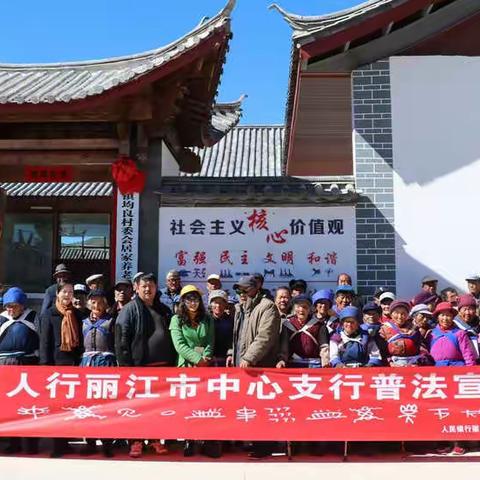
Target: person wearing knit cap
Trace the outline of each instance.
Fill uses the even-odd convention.
[[[284,357],[277,364],[277,368],[288,366],[292,368],[316,368],[329,365],[329,337],[326,325],[317,318],[312,315],[312,302],[309,296],[305,294],[300,294],[293,298],[293,309],[294,313],[283,321],[282,332],[286,334],[288,339],[288,351],[283,353]]]
[[[4,311],[0,313],[0,365],[34,365],[38,364],[38,353],[39,339],[36,327],[37,321],[36,313],[26,306],[27,300],[26,294],[19,287],[12,287],[5,292],[3,299],[4,307]],[[22,437],[9,438],[9,442],[4,453],[13,454],[22,451]],[[34,454],[38,452],[38,440],[33,438],[29,438],[25,440],[25,453]]]
[[[458,312],[454,319],[455,325],[460,329],[466,332],[470,339],[478,355],[480,350],[479,345],[479,339],[480,325],[479,318],[477,315],[477,302],[474,296],[470,294],[459,295],[457,306]]]
[[[384,323],[380,330],[380,336],[386,341],[386,355],[390,366],[396,366],[421,365],[431,363],[426,351],[422,350],[422,338],[419,332],[414,328],[412,323],[409,318],[410,304],[404,300],[396,300],[390,304],[391,320]]]
[[[370,337],[367,332],[363,331],[360,327],[360,311],[357,307],[347,306],[339,314],[342,326],[339,332],[333,334],[330,340],[330,362],[333,367],[364,367],[383,366],[383,361],[379,347],[375,339]]]
[[[430,346],[430,353],[434,360],[436,366],[472,366],[476,364],[477,358],[477,353],[466,331],[458,328],[454,322],[454,318],[457,312],[451,304],[447,302],[442,302],[437,305],[434,315],[437,318],[438,324],[432,331]]]
[[[466,331],[459,329],[454,322],[454,317],[457,313],[455,308],[448,302],[442,302],[437,305],[434,315],[438,319],[438,324],[432,331],[430,346],[430,354],[433,358],[436,366],[446,367],[447,366],[472,366],[476,365],[478,357],[477,353]],[[450,453],[457,455],[463,455],[467,450],[458,442],[454,442],[445,447],[438,450],[438,452],[443,454]]]
[[[439,299],[438,295],[429,292],[423,290],[414,296],[411,302],[413,306],[420,304],[426,304],[432,313],[433,312],[437,303],[438,303]]]

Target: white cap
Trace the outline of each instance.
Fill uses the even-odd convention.
[[[220,275],[216,274],[210,274],[207,279],[207,282],[212,281],[210,280],[215,280],[220,281]]]
[[[104,278],[103,274],[94,274],[88,277],[87,277],[85,281],[87,285],[95,281],[100,280]]]
[[[394,301],[396,298],[395,294],[391,292],[385,292],[381,294],[379,298],[379,302],[382,303],[382,301],[386,299],[390,299],[390,300]]]
[[[77,292],[87,294],[88,290],[87,286],[83,284],[75,284],[74,287],[74,293]]]

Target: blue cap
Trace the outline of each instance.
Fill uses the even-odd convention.
[[[311,306],[312,302],[312,301],[309,295],[305,294],[300,294],[292,298],[292,304],[294,304],[302,302],[308,302]]]
[[[368,302],[370,303],[365,304],[362,310],[363,313],[365,313],[369,311],[376,311],[376,312],[381,314],[382,312],[382,308],[378,305],[373,302]]]
[[[339,287],[338,285],[335,291],[335,294],[342,292],[354,294],[355,292],[354,288],[350,285],[340,285]]]
[[[359,309],[356,307],[351,306],[347,306],[339,313],[339,317],[341,321],[345,320],[347,318],[353,318],[358,321],[359,321]]]
[[[334,295],[333,290],[329,289],[324,289],[322,290],[316,291],[312,297],[312,301],[314,305],[319,302],[323,300],[327,300],[329,301],[331,305],[333,305]]]
[[[23,290],[17,287],[12,287],[6,291],[3,297],[3,305],[7,305],[9,304],[16,303],[25,306],[27,301],[27,297]]]

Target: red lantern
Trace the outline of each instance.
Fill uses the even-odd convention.
[[[127,156],[121,155],[112,165],[112,176],[120,191],[123,195],[127,194],[140,193],[144,190],[146,178],[145,173],[139,170],[135,162]]]

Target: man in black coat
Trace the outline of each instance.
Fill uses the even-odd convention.
[[[175,366],[176,355],[170,335],[169,326],[171,315],[170,309],[160,302],[157,290],[157,280],[153,274],[142,274],[138,279],[136,297],[121,309],[117,318],[115,329],[115,347],[118,364],[122,366]],[[143,441],[135,440],[130,443],[130,457],[137,458],[141,456],[143,447]],[[166,448],[157,440],[149,442],[149,446],[158,454],[167,453]]]

